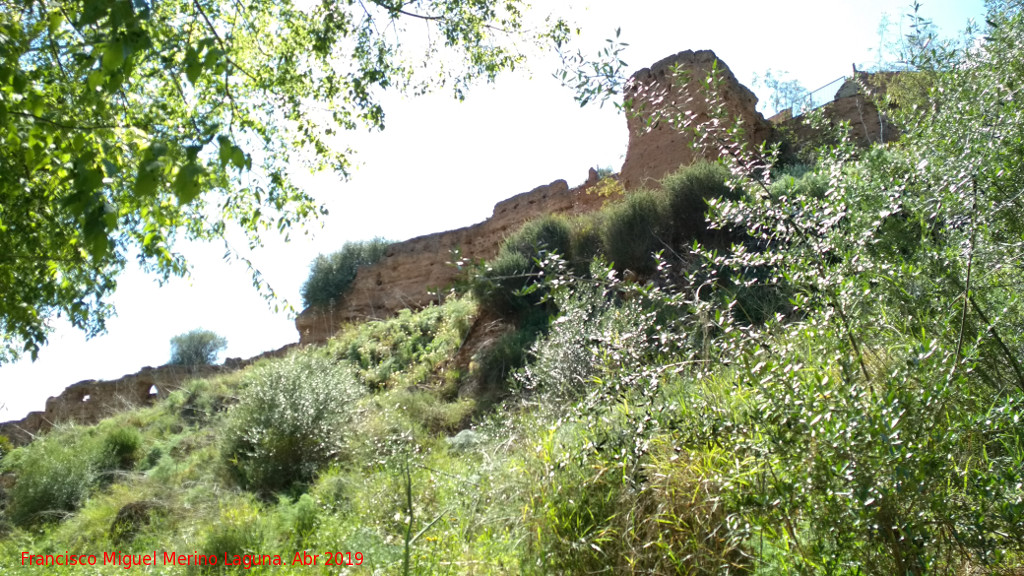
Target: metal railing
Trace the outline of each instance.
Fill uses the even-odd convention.
[[[795,117],[811,111],[833,101],[840,87],[848,80],[849,76],[842,76],[814,90],[805,93],[796,99],[790,109],[792,116]]]

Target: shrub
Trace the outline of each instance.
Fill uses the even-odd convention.
[[[102,438],[98,458],[98,468],[103,471],[124,470],[132,469],[141,456],[142,437],[136,428],[120,426],[108,431]]]
[[[235,556],[263,554],[268,540],[264,523],[256,512],[249,506],[238,507],[224,511],[220,520],[206,529],[199,546],[199,553],[206,556],[215,555],[220,562],[215,565],[202,565],[192,571],[202,573],[225,573],[224,561]],[[245,563],[237,565],[237,569],[251,569]]]
[[[675,243],[679,244],[704,239],[708,228],[706,218],[707,200],[714,198],[737,200],[740,195],[739,191],[730,187],[727,183],[730,177],[730,172],[724,165],[714,163],[699,162],[690,166],[684,167],[663,179],[662,187],[667,192]]]
[[[430,434],[443,433],[447,435],[458,431],[464,428],[469,424],[475,408],[475,402],[468,398],[459,399],[453,402],[447,402],[440,398],[438,394],[416,389],[404,389],[397,392],[391,397],[404,414],[408,420],[419,425]]]
[[[548,215],[529,222],[505,240],[497,256],[487,264],[485,271],[474,279],[473,294],[484,307],[505,316],[521,316],[526,314],[542,300],[543,290],[537,290],[529,294],[517,293],[534,284],[539,268],[536,261],[554,253],[566,259],[571,259],[572,241],[572,232],[569,222],[561,216]]]
[[[120,547],[130,543],[145,526],[149,525],[155,512],[161,511],[162,507],[157,501],[131,501],[120,507],[108,530],[108,535],[112,543]]]
[[[805,165],[790,166],[771,184],[771,192],[778,197],[783,195],[795,198],[808,198],[823,199],[830,186],[828,175],[821,172],[817,172]]]
[[[210,365],[215,363],[219,354],[227,345],[226,339],[211,331],[200,329],[196,329],[171,338],[171,354],[170,365],[192,366]]]
[[[517,314],[530,306],[530,300],[516,293],[527,286],[534,263],[526,256],[517,252],[501,252],[496,258],[487,263],[485,270],[473,280],[472,292],[483,308],[505,316]]]
[[[293,544],[301,546],[314,533],[320,521],[320,508],[314,498],[308,494],[303,494],[293,502],[288,497],[281,497],[277,507],[276,516],[279,532],[287,533],[289,539]]]
[[[582,286],[570,292],[566,290],[555,292],[559,313],[546,336],[533,344],[530,354],[533,358],[531,362],[515,375],[517,381],[525,389],[553,398],[553,404],[560,405],[577,400],[583,393],[600,368],[600,360],[595,343],[612,335],[611,321],[614,317],[616,305],[600,287]]]
[[[343,366],[316,354],[298,354],[257,368],[245,377],[239,403],[229,414],[222,447],[222,458],[242,486],[257,492],[268,493],[285,489],[296,483],[311,481],[317,472],[333,460],[340,457],[342,433],[350,414],[351,404],[361,393],[353,375]]]
[[[16,482],[9,493],[7,513],[10,520],[17,526],[30,527],[52,520],[58,520],[78,509],[86,497],[93,478],[93,473],[83,452],[76,444],[64,442],[52,436],[36,440],[31,445],[14,451],[5,460],[4,469],[15,472]]]
[[[0,460],[1,460],[14,449],[13,444],[10,440],[6,435],[0,435]]]
[[[638,191],[627,196],[621,203],[615,204],[606,209],[602,229],[602,241],[607,255],[613,262],[616,269],[620,271],[628,269],[638,273],[646,274],[653,273],[655,266],[654,253],[666,247],[668,240],[668,209],[663,195],[652,191]]]
[[[566,258],[571,257],[571,227],[565,218],[554,215],[547,215],[526,223],[518,231],[507,238],[501,249],[501,253],[515,252],[531,259],[544,253],[556,252]]]
[[[394,318],[357,325],[334,338],[329,345],[330,352],[338,358],[346,360],[355,368],[358,379],[370,389],[374,390],[404,381],[416,384],[421,382],[434,372],[437,366],[448,359],[461,345],[470,328],[477,308],[469,298],[450,300],[442,305],[429,307],[414,313],[405,309]]]
[[[477,364],[477,375],[482,389],[486,392],[499,392],[504,389],[504,383],[512,371],[523,366],[528,358],[528,352],[540,333],[539,327],[534,326],[528,326],[503,334],[493,345],[481,352]]]
[[[383,258],[391,242],[382,238],[375,238],[368,241],[346,242],[340,250],[329,255],[320,255],[311,263],[309,276],[301,288],[301,295],[305,306],[329,307],[349,289],[356,276],[358,268],[374,264]]]
[[[601,235],[601,212],[593,212],[574,219],[571,223],[570,249],[571,257],[569,261],[576,276],[586,276],[589,272],[591,263],[603,250]]]

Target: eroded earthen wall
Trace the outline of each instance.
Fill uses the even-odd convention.
[[[571,190],[563,179],[500,202],[496,205],[491,217],[482,222],[465,228],[422,236],[392,245],[382,260],[374,265],[360,268],[350,289],[333,307],[305,309],[297,318],[296,326],[300,336],[300,344],[319,343],[326,341],[346,322],[387,317],[404,308],[420,308],[438,300],[438,291],[447,288],[457,277],[459,270],[451,263],[456,249],[462,257],[472,261],[493,258],[506,237],[526,222],[546,214],[579,214],[599,208],[604,199],[588,190],[597,183],[596,173],[592,170],[587,182]]]
[[[159,398],[163,398],[186,382],[192,380],[229,372],[245,367],[263,358],[281,356],[295,345],[290,345],[246,360],[229,358],[223,365],[189,367],[169,365],[157,367],[144,367],[139,372],[108,381],[86,380],[69,386],[58,396],[48,398],[43,411],[31,412],[22,420],[0,423],[0,434],[7,436],[17,445],[30,442],[33,436],[48,430],[57,423],[70,422],[81,424],[93,424],[120,411],[150,404]]]
[[[880,110],[875,102],[882,102],[887,87],[897,73],[869,73],[858,72],[856,76],[846,81],[838,90],[832,101],[821,107],[820,112],[832,128],[843,122],[849,124],[849,137],[859,146],[869,146],[876,143],[887,143],[899,139],[899,131],[890,121],[884,110]],[[818,144],[825,135],[819,130],[812,127],[804,116],[785,119],[779,122],[779,127],[786,132],[785,138],[798,150],[805,146]]]
[[[731,126],[737,119],[744,132],[744,139],[751,146],[758,146],[771,136],[772,128],[756,110],[757,98],[749,89],[739,83],[728,67],[711,50],[686,51],[671,56],[635,73],[628,82],[625,92],[629,144],[619,179],[627,191],[656,186],[656,182],[682,165],[689,165],[700,159],[716,160],[721,154],[721,141],[695,147],[694,127],[713,121],[719,117],[714,108],[721,104],[721,118]],[[719,83],[713,90],[708,88],[707,79],[713,68],[717,68]]]

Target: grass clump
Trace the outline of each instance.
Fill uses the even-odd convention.
[[[361,267],[374,264],[383,258],[391,242],[382,238],[375,238],[368,241],[346,242],[339,251],[326,255],[321,254],[311,263],[309,276],[301,288],[301,294],[304,306],[327,307],[334,304],[349,288],[356,276],[357,270]]]
[[[591,262],[604,251],[601,234],[602,224],[600,212],[593,212],[576,217],[571,221],[570,252],[571,256],[569,260],[573,272],[578,276],[584,277],[589,273]]]
[[[225,569],[222,565],[226,559],[246,555],[259,556],[264,554],[271,535],[259,513],[258,507],[252,502],[243,501],[224,508],[218,520],[207,526],[202,535],[199,545],[199,553],[206,556],[215,555],[221,563],[193,567],[193,572],[204,573],[223,573]],[[239,569],[250,569],[245,564],[236,566]]]
[[[347,367],[316,353],[300,353],[256,369],[246,376],[238,405],[229,413],[223,436],[222,460],[242,487],[263,494],[289,489],[293,484],[310,482],[317,472],[341,456],[342,436],[350,414],[351,403],[364,393]]]
[[[503,244],[501,251],[506,253],[513,252],[529,257],[534,257],[541,254],[555,252],[567,257],[571,252],[571,228],[569,223],[565,218],[555,215],[546,215],[529,222],[522,226],[518,231],[507,238]]]

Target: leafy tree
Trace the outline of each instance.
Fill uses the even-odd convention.
[[[753,82],[754,86],[762,86],[769,91],[768,103],[770,104],[771,114],[775,114],[784,110],[799,107],[806,108],[811,106],[809,91],[797,80],[788,77],[788,71],[776,72],[770,69],[762,75],[755,74]]]
[[[297,224],[326,212],[289,180],[289,165],[299,160],[312,170],[329,169],[347,175],[350,149],[335,150],[331,139],[343,130],[384,128],[385,115],[378,96],[386,89],[418,94],[445,87],[461,99],[470,83],[513,68],[523,59],[524,5],[520,0],[427,0],[420,2],[321,0],[311,5],[292,1],[148,0],[11,0],[0,12],[0,301],[0,363],[27,352],[34,358],[47,337],[51,317],[62,316],[91,336],[102,331],[113,310],[107,301],[130,258],[164,278],[187,273],[187,263],[174,249],[175,239],[222,239],[229,228],[239,230],[254,247],[271,228],[285,234]],[[562,43],[571,31],[559,20],[534,39]],[[254,282],[272,296],[254,270]]]
[[[200,329],[196,329],[171,338],[171,357],[170,364],[174,365],[191,366],[209,365],[215,363],[219,352],[226,348],[227,344],[226,339],[211,331]]]

